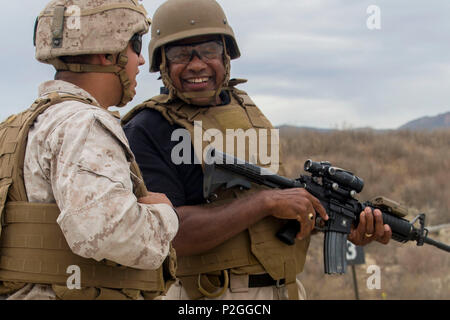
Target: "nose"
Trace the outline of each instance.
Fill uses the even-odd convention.
[[[186,68],[191,71],[196,72],[202,71],[203,70],[207,68],[207,64],[196,54],[193,54],[193,56]]]
[[[145,60],[145,59],[141,53],[139,56],[139,66],[140,66],[144,65],[146,61]]]

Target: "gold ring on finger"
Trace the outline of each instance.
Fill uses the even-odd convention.
[[[374,235],[372,234],[371,234],[365,233],[365,237],[368,238],[370,238]]]

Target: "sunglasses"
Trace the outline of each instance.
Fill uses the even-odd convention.
[[[131,46],[133,51],[139,56],[140,56],[142,49],[142,35],[140,34],[135,34],[130,40]]]
[[[168,46],[166,49],[166,57],[169,62],[175,64],[188,64],[192,59],[195,53],[202,61],[207,62],[214,59],[218,59],[222,57],[224,51],[223,44],[217,41],[209,41],[193,45],[180,45]]]

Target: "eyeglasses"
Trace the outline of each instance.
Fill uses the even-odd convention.
[[[166,48],[166,55],[167,59],[170,63],[179,64],[188,64],[192,60],[194,53],[201,59],[205,62],[209,62],[211,60],[221,58],[223,54],[224,50],[222,43],[215,41],[209,41],[194,45],[180,45],[170,46]]]
[[[130,40],[131,46],[133,51],[139,56],[140,56],[142,49],[142,35],[140,34],[135,34]]]

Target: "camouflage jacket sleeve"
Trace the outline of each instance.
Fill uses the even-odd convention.
[[[165,204],[145,205],[139,204],[133,193],[133,186],[130,174],[130,161],[134,159],[122,129],[116,119],[104,111],[73,102],[66,102],[68,111],[73,104],[78,104],[77,112],[56,125],[43,142],[38,142],[42,147],[43,156],[38,164],[48,176],[54,198],[61,211],[57,221],[61,228],[72,251],[81,256],[98,260],[107,259],[120,264],[141,269],[157,269],[168,255],[170,243],[178,230],[178,219],[172,208]]]

